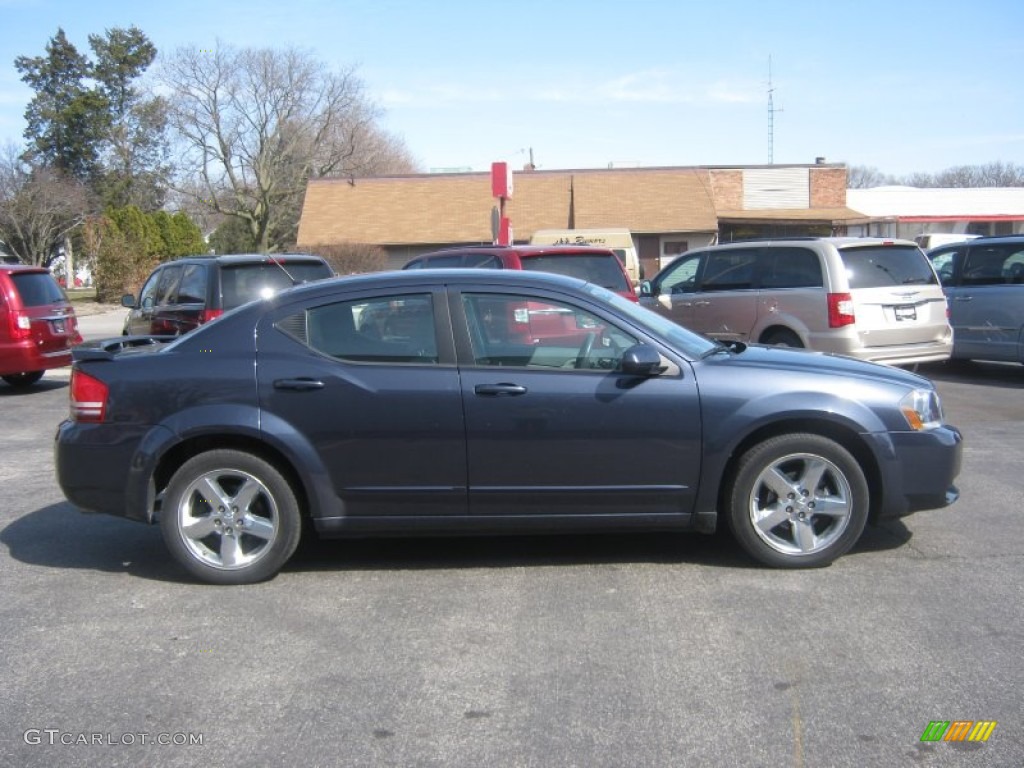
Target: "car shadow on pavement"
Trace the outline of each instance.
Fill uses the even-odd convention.
[[[920,365],[915,372],[934,381],[976,384],[995,387],[1018,389],[1024,388],[1024,365],[1016,363],[1007,363],[951,360],[946,362]]]
[[[306,534],[293,558],[283,567],[283,572],[323,572],[541,567],[649,563],[744,569],[763,568],[742,552],[727,532],[721,531],[713,535],[677,533],[646,533],[538,535],[343,539],[320,539]],[[26,564],[61,569],[76,569],[125,574],[149,580],[179,583],[196,583],[172,558],[164,545],[159,528],[115,517],[82,513],[65,501],[26,514],[0,530],[0,541],[13,559]],[[895,549],[905,544],[912,536],[899,520],[868,527],[850,554]]]
[[[69,377],[60,378],[43,376],[45,377],[29,387],[14,387],[10,386],[5,383],[0,382],[0,399],[9,398],[29,397],[42,393],[67,388],[69,384]]]
[[[143,578],[167,581],[185,581],[185,574],[172,560],[165,547],[158,528],[111,516],[84,514],[68,502],[63,502],[45,507],[20,517],[0,530],[0,541],[13,559],[26,564],[61,569],[79,569],[113,573],[125,573]]]

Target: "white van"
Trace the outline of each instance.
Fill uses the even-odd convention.
[[[555,229],[539,230],[534,233],[530,241],[530,245],[588,245],[610,249],[618,256],[634,286],[638,286],[644,276],[630,230],[626,228],[609,228],[605,229]]]
[[[913,239],[921,249],[925,251],[938,246],[962,242],[978,238],[980,235],[967,234],[945,233],[928,233],[919,235]]]

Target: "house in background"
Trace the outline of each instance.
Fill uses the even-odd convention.
[[[847,194],[848,205],[865,215],[866,222],[850,225],[849,234],[859,236],[877,236],[910,239],[922,234],[941,233],[984,235],[1008,235],[1024,233],[1024,188],[1011,187],[999,188],[921,188],[898,186],[886,186],[866,189],[850,189]]]
[[[864,216],[846,207],[846,166],[819,161],[813,164],[740,167],[673,167],[548,170],[525,169],[514,174],[514,192],[506,207],[516,243],[527,243],[535,230],[625,227],[631,231],[645,272],[650,275],[684,251],[714,242],[754,237],[845,234],[850,223],[864,222]],[[347,179],[321,179],[309,181],[296,240],[298,249],[347,243],[375,245],[384,248],[393,269],[424,252],[442,247],[492,242],[493,199],[489,172],[472,172]]]

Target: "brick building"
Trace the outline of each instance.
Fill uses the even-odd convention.
[[[514,174],[514,192],[506,207],[516,242],[527,242],[538,229],[626,227],[631,230],[647,274],[653,274],[661,264],[690,248],[714,242],[765,236],[845,234],[848,226],[865,218],[846,207],[846,166],[826,163],[822,160],[812,165],[783,165],[740,167],[670,167],[519,171]],[[489,172],[346,179],[322,179],[309,181],[296,242],[299,248],[342,243],[374,244],[387,250],[390,266],[397,268],[418,254],[444,246],[492,242],[492,198]]]

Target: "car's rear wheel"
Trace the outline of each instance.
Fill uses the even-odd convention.
[[[797,334],[791,331],[784,329],[774,329],[764,334],[759,342],[765,345],[790,347],[795,348],[803,348],[804,346],[801,340]]]
[[[728,519],[734,535],[742,547],[754,558],[770,566],[788,568],[816,567],[826,565],[849,550],[861,535],[868,517],[869,491],[864,473],[857,461],[846,449],[831,439],[816,434],[792,434],[772,438],[754,446],[741,457],[728,491]]]
[[[218,584],[245,584],[259,582],[274,576],[293,554],[300,538],[301,520],[295,493],[286,479],[271,464],[256,456],[237,450],[215,450],[198,455],[183,464],[170,480],[161,510],[160,523],[164,539],[173,556],[193,575],[205,581]]]
[[[4,381],[12,387],[21,388],[27,387],[32,385],[39,381],[44,376],[44,371],[32,371],[22,373],[6,375],[2,377]]]

